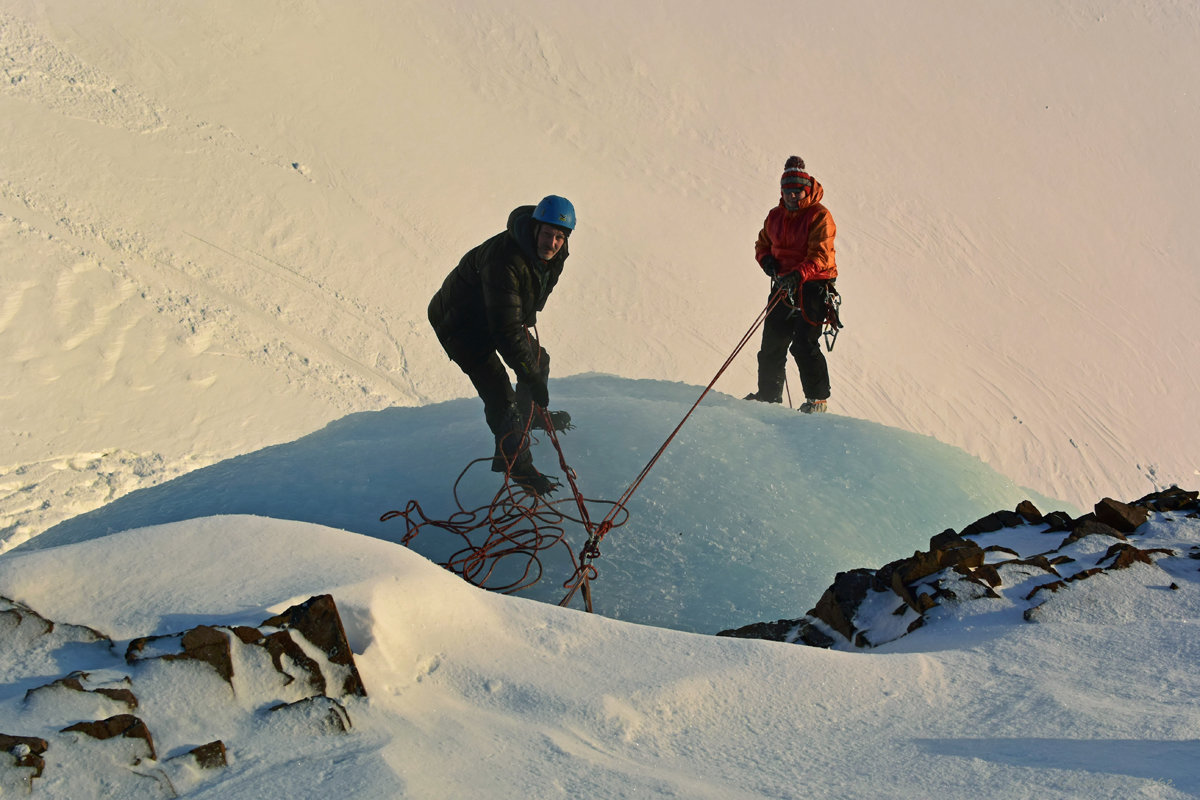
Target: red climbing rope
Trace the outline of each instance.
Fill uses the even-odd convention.
[[[544,571],[538,554],[561,544],[566,550],[573,569],[570,577],[562,584],[567,593],[558,604],[567,607],[577,592],[582,595],[587,612],[593,611],[590,583],[599,573],[592,561],[600,556],[599,544],[609,532],[625,524],[629,517],[628,502],[704,398],[752,338],[773,308],[785,299],[785,292],[776,293],[672,432],[616,502],[585,498],[578,487],[577,474],[567,463],[548,411],[534,405],[532,411],[540,415],[548,438],[558,454],[560,467],[570,487],[570,497],[552,501],[515,485],[507,472],[503,485],[489,504],[468,511],[459,499],[458,488],[467,472],[476,464],[491,461],[486,457],[471,461],[454,482],[453,497],[459,510],[443,521],[429,518],[416,500],[411,500],[403,510],[391,510],[380,517],[381,521],[404,518],[407,532],[400,542],[407,546],[425,526],[437,528],[460,537],[464,545],[441,565],[481,588],[508,594],[515,593],[538,582]],[[577,558],[564,533],[567,521],[582,525],[588,536]],[[593,523],[588,505],[609,505],[609,511],[599,523]],[[480,530],[487,530],[483,542],[476,544]],[[529,438],[531,415],[522,435]],[[573,503],[575,515],[564,510]]]
[[[626,505],[686,422],[715,384],[749,342],[775,306],[784,300],[786,292],[776,292],[751,326],[739,341],[732,352],[684,416],[634,480],[615,503],[609,513],[595,529],[588,528],[589,536],[581,553],[576,572],[565,584],[568,592],[559,605],[567,605],[575,592],[582,588],[586,598],[591,594],[587,584],[597,574],[590,562],[600,556],[599,543],[614,526],[612,522],[618,512],[628,513]]]
[[[578,571],[578,560],[565,535],[566,523],[575,523],[590,529],[591,524],[587,504],[609,504],[605,501],[584,498],[578,488],[573,470],[566,466],[557,439],[546,418],[547,426],[572,490],[572,497],[552,500],[538,495],[515,483],[507,471],[504,476],[504,483],[487,505],[466,509],[459,496],[459,487],[469,470],[481,463],[490,464],[492,458],[479,458],[470,462],[459,475],[453,486],[453,497],[458,510],[445,519],[430,518],[416,500],[410,500],[404,509],[388,511],[380,517],[381,522],[403,517],[407,529],[400,543],[406,546],[427,526],[460,537],[463,546],[440,564],[476,586],[500,593],[512,594],[534,585],[541,579],[544,570],[539,555],[559,545],[565,548],[574,573]],[[572,502],[577,506],[578,517],[566,512]],[[624,524],[627,513],[613,526]],[[529,437],[528,421],[523,436]]]

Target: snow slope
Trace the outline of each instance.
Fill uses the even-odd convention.
[[[377,525],[377,499],[435,498],[486,438],[477,401],[426,329],[424,304],[462,252],[500,229],[510,209],[552,192],[572,198],[581,217],[567,271],[539,325],[558,372],[551,395],[598,419],[634,407],[637,429],[613,421],[567,434],[598,483],[619,487],[628,473],[605,437],[649,448],[669,431],[650,423],[710,379],[765,303],[766,285],[750,254],[786,156],[799,153],[824,185],[836,222],[846,329],[831,357],[835,413],[816,421],[734,401],[753,385],[753,346],[734,365],[692,429],[691,454],[742,492],[731,503],[705,475],[672,467],[639,519],[665,535],[735,519],[741,538],[805,488],[790,473],[768,488],[727,454],[753,442],[756,468],[813,469],[805,455],[766,449],[806,437],[861,437],[863,456],[820,477],[877,509],[896,499],[863,476],[904,468],[877,455],[924,453],[978,466],[988,492],[1036,492],[1085,509],[1103,494],[1127,501],[1165,484],[1196,485],[1198,259],[1200,10],[1186,2],[1011,3],[611,2],[602,4],[299,0],[285,5],[135,0],[0,0],[0,449],[0,591],[64,623],[92,624],[119,638],[177,630],[194,621],[251,622],[321,589],[336,593],[370,694],[350,737],[297,752],[270,736],[238,745],[233,764],[190,797],[401,796],[978,797],[1196,797],[1195,571],[1175,558],[1168,592],[1160,572],[1129,570],[1030,626],[1005,607],[932,626],[870,655],[714,638],[480,592],[389,541],[282,517],[309,501],[283,475],[238,486],[244,464],[320,466],[313,444],[344,444],[326,458],[371,468],[336,499]],[[410,418],[426,422],[420,452],[395,459],[427,469],[400,483],[369,439]],[[896,547],[940,530],[952,485],[935,484],[926,501],[898,509]],[[59,769],[39,787],[46,795],[77,798],[92,774]],[[0,691],[0,731],[22,721],[23,681]],[[1154,540],[1182,552],[1196,543],[1193,520]],[[624,382],[646,379],[675,387],[649,404]],[[685,590],[723,577],[709,565],[676,578]],[[148,500],[188,512],[154,527]],[[639,533],[632,522],[612,535],[604,560]],[[227,486],[253,509],[215,507]],[[803,590],[829,582],[815,562]],[[764,554],[760,577],[789,566]],[[601,582],[623,574],[602,560]]]
[[[787,154],[800,153],[823,183],[836,220],[847,328],[832,359],[837,412],[935,437],[978,457],[1019,484],[1080,505],[1100,494],[1130,496],[1196,475],[1196,348],[1197,176],[1197,11],[1188,4],[1103,3],[1085,8],[1028,1],[996,7],[762,2],[749,10],[714,2],[563,4],[300,3],[288,9],[209,2],[172,6],[132,0],[5,0],[0,5],[0,353],[0,411],[6,424],[0,528],[12,544],[126,493],[234,455],[294,439],[349,413],[468,396],[465,380],[441,354],[423,319],[426,300],[461,253],[501,227],[510,208],[554,191],[572,198],[581,216],[568,270],[539,327],[561,374],[596,372],[706,384],[762,306],[767,291],[750,251]],[[742,356],[718,388],[739,396],[753,384],[753,353]]]
[[[1181,556],[1095,578],[1055,594],[1038,624],[1024,623],[1014,597],[966,604],[943,619],[872,654],[698,635],[627,623],[477,590],[408,550],[367,537],[316,525],[227,515],[136,530],[57,548],[11,553],[0,559],[0,586],[52,619],[90,625],[115,637],[121,654],[128,638],[198,624],[251,624],[324,590],[335,595],[369,698],[347,705],[354,726],[348,735],[302,738],[276,729],[229,741],[230,766],[200,776],[184,797],[238,800],[285,794],[299,798],[570,797],[825,798],[872,797],[1021,798],[1138,797],[1180,800],[1200,794],[1196,733],[1200,728],[1200,660],[1195,657],[1200,590],[1194,561],[1181,555],[1200,547],[1196,520],[1154,521],[1138,547],[1173,547]],[[186,682],[140,709],[164,758],[209,739],[222,728],[229,693]],[[82,792],[104,765],[77,763],[49,749],[47,770],[35,794],[53,798],[157,796],[132,772],[105,792]],[[28,683],[0,690],[0,731],[33,717],[19,699]],[[58,668],[98,668],[67,656]],[[160,765],[143,762],[136,771],[152,776]]]

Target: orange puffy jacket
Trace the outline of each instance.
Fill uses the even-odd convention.
[[[834,242],[836,227],[831,214],[821,203],[824,188],[814,179],[813,187],[797,211],[789,211],[782,202],[768,213],[755,245],[756,258],[760,264],[765,256],[772,255],[780,264],[778,275],[799,272],[802,283],[812,280],[832,279],[837,277]]]

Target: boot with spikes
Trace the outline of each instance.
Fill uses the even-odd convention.
[[[553,410],[546,413],[555,432],[559,432],[573,429],[574,426],[571,421],[571,417],[569,413],[563,410]],[[546,430],[546,426],[541,412],[535,409],[531,419],[530,428],[536,430]]]
[[[507,474],[516,485],[538,496],[548,496],[561,486],[559,482],[537,470],[533,463],[527,440],[522,434],[522,429],[516,429],[496,436],[496,446],[491,467],[492,471]]]

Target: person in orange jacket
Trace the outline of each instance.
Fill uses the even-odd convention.
[[[788,299],[775,305],[764,321],[761,347],[758,356],[758,389],[744,399],[781,404],[787,353],[791,352],[798,367],[805,398],[800,410],[805,413],[825,412],[830,394],[828,366],[821,348],[822,324],[826,315],[825,298],[837,275],[834,243],[836,228],[832,215],[822,203],[824,187],[806,172],[803,158],[792,156],[787,159],[781,179],[781,200],[768,214],[755,246],[756,259],[765,273],[772,278],[771,298],[781,289],[788,293]]]

